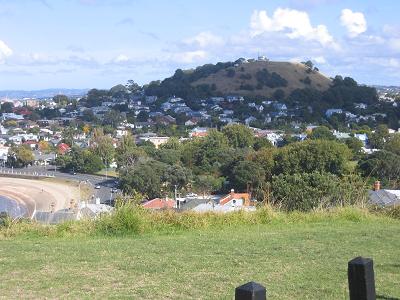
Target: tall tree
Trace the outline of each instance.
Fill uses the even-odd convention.
[[[17,146],[13,146],[9,148],[7,163],[11,166],[16,167],[24,167],[30,164],[34,161],[34,156],[32,151],[30,147],[26,145],[19,145]]]
[[[227,138],[229,142],[230,146],[234,147],[235,148],[243,148],[252,147],[254,143],[254,136],[252,130],[246,126],[241,124],[231,124],[233,125],[228,125],[223,128],[222,131],[223,133]]]
[[[91,141],[91,145],[93,152],[99,156],[102,160],[105,165],[108,166],[112,163],[114,157],[115,151],[115,149],[113,145],[113,140],[111,136],[105,135],[104,136],[103,130],[99,128],[95,128],[93,131],[93,136]]]

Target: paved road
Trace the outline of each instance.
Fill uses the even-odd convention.
[[[85,174],[81,174],[79,173],[75,174],[65,173],[58,170],[55,170],[54,166],[32,166],[27,168],[19,169],[14,169],[13,172],[25,172],[28,174],[32,174],[36,172],[40,174],[51,174],[58,178],[68,179],[80,182],[91,185],[93,188],[95,193],[90,201],[92,203],[94,203],[96,198],[100,198],[100,203],[110,204],[113,205],[116,194],[110,191],[117,186],[116,182],[116,178],[101,176]],[[1,171],[11,172],[13,170],[10,168],[1,168]],[[100,187],[100,189],[95,189],[96,185]]]

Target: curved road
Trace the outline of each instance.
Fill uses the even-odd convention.
[[[95,175],[83,174],[78,173],[76,174],[65,173],[54,169],[54,166],[32,166],[26,168],[16,169],[12,170],[15,172],[26,172],[28,176],[28,174],[32,174],[36,172],[40,174],[49,174],[53,175],[57,178],[67,179],[77,181],[82,181],[89,182],[89,184],[93,186],[95,193],[93,198],[90,202],[94,203],[96,198],[100,198],[100,203],[108,204],[109,205],[113,205],[116,193],[112,193],[111,190],[117,187],[116,181],[117,179],[113,177],[108,177]],[[12,172],[11,168],[1,168],[1,173],[5,172]],[[95,186],[100,186],[100,189],[96,189]]]

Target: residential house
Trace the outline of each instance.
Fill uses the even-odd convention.
[[[247,126],[249,126],[252,122],[257,121],[257,118],[256,118],[252,116],[249,117],[244,120],[244,121]]]
[[[143,203],[142,204],[143,207],[149,209],[157,210],[166,209],[171,209],[176,208],[176,201],[173,199],[167,197],[165,198],[157,198],[147,201]]]
[[[334,129],[333,134],[336,138],[340,140],[345,139],[347,139],[351,137],[349,133],[340,132],[335,130]]]
[[[0,145],[0,164],[3,165],[7,162],[9,147],[3,146],[5,145]]]
[[[176,119],[169,115],[162,115],[154,118],[155,122],[159,124],[166,125],[171,125],[176,123]]]
[[[364,146],[366,146],[368,142],[368,135],[366,134],[354,134],[354,137],[358,139],[362,142]]]
[[[220,200],[215,201],[211,199],[206,203],[202,203],[191,209],[196,212],[208,212],[212,211],[217,212],[224,213],[242,210],[254,211],[256,209],[253,202],[251,200],[251,193],[235,193],[233,189],[232,189],[230,194],[226,195],[219,199]]]
[[[194,117],[190,119],[185,122],[185,126],[196,126],[199,121],[200,121],[199,118],[194,118]]]
[[[2,119],[3,121],[14,120],[24,120],[24,117],[21,115],[14,113],[3,113],[2,115]]]
[[[376,181],[374,185],[374,189],[370,191],[369,192],[369,203],[376,206],[383,207],[391,207],[400,205],[400,190],[396,190],[382,189],[379,181]]]
[[[325,115],[328,119],[329,118],[334,114],[342,114],[343,112],[343,110],[341,109],[328,109],[327,111],[326,109]]]
[[[44,153],[40,151],[35,151],[33,152],[34,156],[34,164],[37,165],[46,166],[54,162],[56,155],[55,153]]]
[[[196,127],[189,132],[189,136],[192,138],[197,137],[204,137],[208,135],[208,128],[200,127]]]
[[[150,142],[154,144],[156,148],[159,148],[159,146],[165,143],[169,140],[169,137],[160,137],[153,133],[147,133],[140,135],[138,138],[138,142],[141,143],[142,143],[146,141]]]
[[[65,143],[60,143],[57,147],[58,153],[62,155],[63,155],[70,151],[71,147]]]

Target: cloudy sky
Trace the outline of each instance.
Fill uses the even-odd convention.
[[[131,78],[141,84],[170,76],[176,68],[189,68],[205,63],[234,60],[240,57],[249,58],[264,55],[272,60],[289,61],[313,60],[323,73],[329,76],[340,74],[353,77],[359,82],[369,84],[400,85],[400,21],[398,17],[400,0],[363,1],[314,0],[259,1],[205,0],[199,1],[181,0],[0,0],[0,89],[87,88],[108,88]]]

